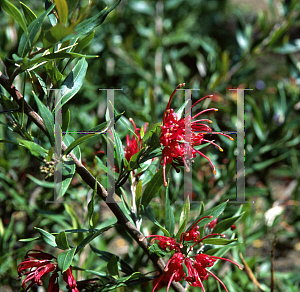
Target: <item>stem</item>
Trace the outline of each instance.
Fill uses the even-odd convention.
[[[163,272],[165,265],[162,259],[155,256],[149,254],[148,246],[148,242],[144,240],[139,242],[139,239],[145,236],[130,222],[122,211],[117,203],[114,201],[111,203],[107,203],[107,205],[117,218],[119,224],[121,224],[130,235],[138,244],[144,251],[159,271]],[[27,116],[31,118],[34,123],[49,137],[49,135],[45,127],[44,123],[42,119],[26,102],[21,94],[14,85],[9,83],[9,79],[0,71],[0,83],[8,92],[18,104],[21,108],[23,101],[24,103],[24,112]],[[93,190],[96,182],[95,177],[91,174],[75,156],[71,153],[67,155],[72,159],[76,166],[76,171],[81,177],[83,181],[91,187]],[[97,181],[97,194],[105,201],[108,194],[104,187]],[[171,284],[175,292],[185,292],[185,290],[181,284],[175,282]],[[61,147],[63,152],[68,148],[63,141]],[[110,201],[114,199],[111,197]]]

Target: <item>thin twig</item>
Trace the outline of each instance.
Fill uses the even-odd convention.
[[[262,291],[264,291],[250,268],[244,258],[241,252],[239,252],[240,257],[243,263],[245,271],[249,278],[253,283],[255,285]]]
[[[274,292],[275,290],[275,283],[274,266],[274,254],[276,243],[277,237],[277,233],[275,233],[275,235],[272,246],[271,255],[271,282],[270,286],[271,292]]]

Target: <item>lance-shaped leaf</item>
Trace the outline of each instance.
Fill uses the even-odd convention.
[[[131,274],[135,272],[127,262],[126,262],[118,256],[112,253],[100,250],[91,245],[90,246],[93,252],[103,260],[107,262],[109,262],[112,257],[114,256],[117,258],[118,264],[118,269],[127,274]]]
[[[49,110],[40,100],[34,93],[33,95],[35,100],[38,106],[39,111],[42,118],[44,122],[46,128],[49,135],[50,144],[53,146],[54,146],[54,120],[53,116]]]
[[[90,139],[95,137],[95,135],[99,135],[99,133],[93,133],[91,134],[86,134],[83,136],[79,138],[72,142],[64,152],[63,155],[67,155],[76,147],[82,143]]]
[[[107,264],[107,269],[109,273],[113,278],[118,279],[119,277],[118,261],[116,256],[114,255],[113,255]]]
[[[57,247],[64,250],[69,249],[70,249],[70,247],[68,243],[68,239],[67,238],[66,233],[67,232],[63,231],[61,232],[55,236],[55,241],[57,245]]]
[[[2,0],[1,3],[2,8],[14,19],[18,22],[20,26],[23,30],[26,36],[28,33],[27,26],[25,21],[21,13],[18,8],[13,5],[13,4],[6,0]]]
[[[84,55],[76,53],[68,52],[56,52],[58,53],[47,54],[36,58],[27,63],[25,63],[21,66],[21,70],[23,71],[32,68],[30,67],[35,67],[35,68],[42,65],[46,62],[52,60],[62,59],[67,58],[73,57],[74,58],[83,58],[81,57],[88,58],[94,58],[98,56],[92,55]],[[77,67],[75,66],[73,70]],[[71,71],[70,75],[72,73]]]
[[[63,24],[62,23],[58,23],[50,29],[48,30],[43,39],[43,46],[47,48],[52,46],[59,42],[67,41],[67,37],[69,41],[69,39],[71,39],[70,35],[75,37],[73,33],[74,33],[74,27],[75,26],[71,25],[67,27]]]
[[[43,240],[49,245],[53,247],[57,247],[56,241],[55,240],[55,236],[54,236],[48,232],[40,228],[35,227],[35,228],[40,234]]]
[[[166,189],[165,207],[165,226],[169,233],[171,237],[173,237],[175,226],[175,220],[173,211],[170,203],[169,194],[169,179],[168,181],[168,185]]]
[[[26,5],[22,2],[20,2],[23,12],[28,24],[29,24],[37,18],[37,17],[31,9]]]
[[[47,157],[47,152],[44,148],[37,144],[37,143],[25,140],[19,139],[18,138],[19,143],[23,146],[27,148],[31,153],[33,155],[40,159],[43,159]]]
[[[94,202],[96,191],[97,193],[97,184],[98,182],[96,177],[96,179],[94,189],[92,193],[92,196],[90,202],[89,201],[87,208],[88,206],[88,220],[90,228],[93,229],[94,227],[93,221],[94,207],[95,202]]]
[[[222,233],[228,229],[234,224],[241,219],[245,212],[244,212],[239,215],[234,217],[228,218],[218,223],[217,224],[213,230],[214,233]]]
[[[92,17],[88,19],[83,21],[76,26],[74,30],[76,31],[77,35],[80,35],[89,33],[92,31],[104,21],[106,17],[112,10],[116,8],[121,1],[122,0],[118,0],[109,10],[107,7]]]
[[[143,193],[141,204],[146,208],[150,202],[163,185],[163,168],[160,168],[153,177],[147,185]],[[171,164],[168,164],[166,167],[166,176],[170,170],[171,166]]]
[[[176,235],[176,238],[180,238],[181,234],[185,231],[189,217],[190,205],[189,200],[189,196],[187,196],[186,200],[183,207],[180,217],[179,225],[179,229]]]
[[[91,234],[90,234],[84,239],[82,241],[77,247],[76,253],[78,253],[78,251],[84,247],[94,239],[100,235],[104,232],[108,230],[113,227],[114,227],[115,223],[108,226],[102,228],[96,231]]]
[[[233,242],[236,242],[237,240],[237,238],[233,239],[214,238],[208,238],[201,241],[205,244],[218,245],[227,245]]]
[[[85,77],[88,65],[84,57],[78,61],[76,65],[66,78],[62,84],[61,87],[61,106],[62,106],[69,100],[78,92],[82,85]]]
[[[28,25],[28,35],[24,32],[20,40],[18,50],[18,55],[21,57],[25,57],[38,37],[39,36],[42,24],[47,15],[51,12],[55,5],[56,4],[53,4],[43,13]]]
[[[75,256],[76,247],[75,247],[71,249],[63,252],[58,255],[57,259],[58,267],[62,272],[62,273],[66,271],[70,266],[73,260],[74,254]]]
[[[66,22],[68,18],[68,6],[66,0],[55,0],[56,8],[59,17],[59,21],[62,23],[66,23]]]
[[[200,228],[209,223],[221,215],[221,214],[224,210],[227,204],[227,201],[223,203],[219,205],[218,205],[213,208],[206,211],[191,224],[187,229],[188,231],[192,226],[192,225],[196,223],[200,218],[207,216],[212,216],[212,218],[206,218],[202,220],[197,224]],[[199,230],[202,235],[204,233],[201,233],[201,230]]]

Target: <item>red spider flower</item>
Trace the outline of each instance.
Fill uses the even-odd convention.
[[[48,287],[47,292],[59,292],[59,286],[56,280],[59,276],[58,273],[53,273],[49,280],[49,284]]]
[[[232,263],[237,266],[241,271],[242,269],[243,268],[236,263],[228,259],[223,258],[214,256],[210,256],[205,254],[200,254],[196,255],[195,260],[193,263],[194,273],[199,275],[198,276],[198,281],[189,282],[189,279],[186,278],[187,282],[192,286],[194,286],[197,282],[196,286],[200,286],[202,288],[203,292],[205,292],[205,290],[202,283],[203,280],[207,280],[209,276],[209,274],[219,281],[219,283],[223,286],[226,291],[227,292],[229,292],[228,291],[224,283],[213,273],[209,270],[206,268],[212,267],[218,258],[219,259],[227,261],[228,261]]]
[[[139,239],[139,241],[143,241],[146,238],[152,237],[154,238],[150,241],[153,242],[156,240],[158,240],[158,245],[164,250],[166,250],[168,248],[170,250],[179,250],[179,245],[176,241],[176,240],[170,237],[157,235],[150,235]]]
[[[78,288],[77,287],[76,281],[72,273],[72,266],[70,266],[63,274],[63,278],[66,283],[67,283],[69,287],[69,291],[74,292],[79,292]]]
[[[174,111],[170,106],[171,101],[176,91],[185,85],[185,83],[178,85],[171,95],[167,106],[163,116],[163,120],[161,128],[161,132],[160,141],[162,146],[164,147],[162,151],[162,158],[160,162],[163,166],[164,186],[167,186],[165,171],[166,165],[170,163],[175,167],[175,162],[178,165],[185,165],[187,171],[190,171],[185,159],[185,153],[192,157],[196,157],[196,153],[197,153],[206,158],[212,166],[214,174],[216,174],[215,166],[209,158],[201,152],[195,149],[194,147],[199,145],[203,142],[209,143],[219,148],[220,151],[224,151],[221,147],[212,141],[204,139],[205,133],[196,133],[199,132],[212,132],[211,128],[201,122],[207,122],[212,123],[212,121],[208,119],[193,120],[204,112],[213,111],[219,111],[215,108],[212,108],[204,110],[192,117],[182,118],[178,120],[177,114]],[[190,144],[185,141],[186,134],[185,132],[186,125],[190,126],[191,132],[186,135],[189,136]],[[202,98],[192,105],[193,107],[199,102],[208,97],[213,97],[210,95]],[[229,136],[220,132],[219,134],[227,137],[231,140],[234,140]]]
[[[162,274],[158,279],[152,291],[153,292],[154,292],[159,285],[161,281],[164,282],[168,282],[167,291],[168,292],[171,284],[173,280],[177,282],[183,279],[185,275],[183,271],[183,265],[182,265],[184,258],[183,254],[179,252],[176,252],[169,260]]]
[[[22,287],[27,291],[35,284],[39,285],[39,286],[43,285],[41,278],[45,275],[55,271],[57,268],[57,263],[51,260],[55,258],[50,254],[37,250],[31,250],[26,253],[24,261],[18,265],[18,272],[19,276],[25,275],[26,277],[22,282]],[[27,282],[31,282],[28,285],[26,289]],[[56,290],[49,290],[48,292]]]
[[[139,141],[138,142],[134,134],[130,140],[130,138],[128,134],[126,137],[126,141],[127,147],[123,146],[125,155],[125,159],[126,158],[128,162],[132,156],[138,152],[141,148],[141,137],[140,133],[141,129],[136,127],[136,126],[132,118],[130,118],[129,121],[133,124],[135,131],[134,131],[137,136]],[[144,131],[145,133],[148,123],[145,123]]]

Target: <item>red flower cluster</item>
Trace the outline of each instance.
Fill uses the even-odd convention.
[[[188,172],[189,168],[184,157],[187,152],[190,157],[196,157],[196,153],[198,153],[209,161],[215,174],[217,173],[211,160],[201,152],[193,148],[204,142],[210,143],[219,148],[220,152],[224,150],[212,141],[204,139],[205,133],[196,133],[199,132],[212,132],[211,128],[201,122],[205,122],[213,123],[208,119],[193,120],[203,113],[209,111],[218,111],[218,109],[214,108],[207,109],[200,112],[193,117],[189,117],[178,119],[177,115],[170,106],[171,101],[176,91],[185,85],[185,83],[178,85],[171,95],[167,106],[163,116],[163,120],[161,128],[161,132],[160,141],[162,146],[164,146],[162,153],[162,158],[159,164],[163,165],[164,185],[165,187],[167,185],[165,171],[166,165],[170,163],[175,166],[173,159],[179,165],[185,165]],[[191,106],[194,107],[199,102],[208,97],[212,97],[212,94],[199,100]],[[190,135],[190,143],[185,142],[185,134]],[[186,125],[190,126],[191,133],[185,133]],[[227,137],[232,140],[234,139],[224,133],[219,133],[219,134]]]
[[[132,156],[138,152],[141,148],[141,137],[140,133],[141,129],[136,127],[136,126],[132,118],[130,118],[129,121],[133,124],[135,131],[134,131],[137,136],[139,140],[138,142],[134,134],[130,140],[130,138],[128,134],[126,137],[126,141],[127,147],[123,146],[126,160],[129,161]],[[144,132],[146,132],[146,130],[148,123],[145,123]]]
[[[22,281],[22,288],[26,289],[28,292],[32,286],[36,284],[39,286],[43,285],[41,278],[47,274],[52,273],[51,278],[50,276],[47,292],[59,292],[59,287],[57,279],[59,277],[58,270],[58,266],[55,257],[50,254],[37,250],[29,250],[26,254],[23,262],[18,265],[18,273],[20,278],[23,274],[27,277]],[[68,285],[71,292],[79,292],[76,286],[76,282],[72,274],[72,267],[70,266],[63,274],[63,279]],[[30,282],[28,286],[26,288],[27,282]]]
[[[242,269],[238,264],[228,259],[204,254],[198,254],[195,256],[188,256],[189,252],[193,250],[193,247],[201,243],[205,239],[212,236],[218,236],[225,237],[221,234],[213,233],[201,238],[198,225],[197,227],[198,222],[206,218],[212,218],[212,216],[205,216],[198,220],[188,231],[181,234],[180,240],[179,244],[175,239],[166,236],[152,235],[141,238],[140,241],[141,241],[149,237],[153,237],[152,242],[157,240],[159,245],[163,250],[168,251],[175,250],[175,252],[168,262],[163,272],[159,278],[154,279],[153,283],[154,287],[152,292],[153,292],[167,284],[167,292],[168,292],[172,281],[176,281],[177,282],[183,279],[189,283],[189,285],[196,287],[201,287],[204,292],[205,290],[202,282],[208,279],[209,275],[211,275],[220,282],[224,289],[228,292],[227,288],[221,280],[207,268],[212,267],[218,258],[230,262]],[[188,275],[185,274],[183,270],[183,262],[188,269]],[[193,245],[187,250],[186,242],[193,242]]]

